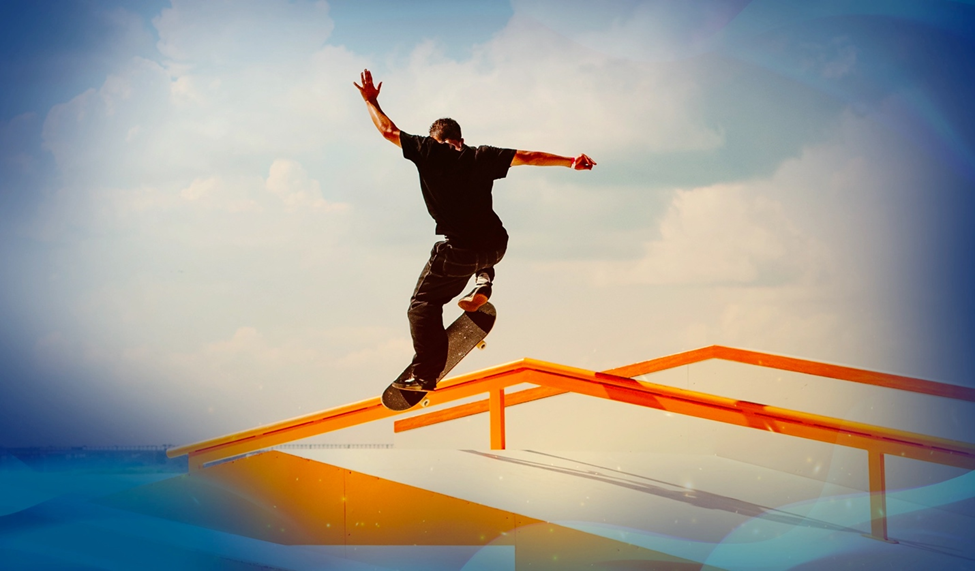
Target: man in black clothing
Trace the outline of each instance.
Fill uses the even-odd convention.
[[[364,70],[360,77],[362,85],[354,83],[366,104],[373,123],[385,139],[402,148],[403,156],[415,164],[419,174],[421,191],[429,213],[436,222],[436,232],[446,239],[436,243],[416,285],[408,312],[415,353],[411,379],[393,385],[404,390],[433,390],[447,360],[447,338],[443,324],[442,311],[444,305],[463,291],[471,276],[475,276],[475,288],[457,304],[466,311],[475,311],[490,299],[495,267],[504,255],[508,236],[492,205],[492,181],[505,177],[510,166],[526,165],[545,166],[564,166],[579,170],[591,170],[596,163],[584,154],[574,157],[485,146],[474,148],[465,145],[459,124],[451,119],[439,119],[431,126],[429,138],[401,132],[378,105],[378,97],[382,83],[374,85],[370,70]]]

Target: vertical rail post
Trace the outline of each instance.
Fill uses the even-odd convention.
[[[870,497],[871,534],[867,537],[891,543],[898,543],[889,539],[887,533],[887,519],[884,453],[868,449],[868,474]]]
[[[506,446],[505,425],[505,400],[504,387],[490,390],[489,411],[490,409],[490,444],[492,450],[504,450]]]

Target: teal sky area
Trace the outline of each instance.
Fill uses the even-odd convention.
[[[975,387],[973,275],[975,192],[975,71],[975,7],[970,2],[903,0],[888,2],[777,1],[445,2],[345,1],[142,2],[61,0],[44,3],[9,1],[0,6],[0,420],[1,445],[179,443],[377,396],[412,356],[405,308],[435,236],[411,164],[377,134],[352,83],[367,66],[383,84],[380,103],[402,130],[421,134],[441,115],[459,120],[469,143],[592,156],[599,165],[591,172],[519,167],[495,184],[494,205],[512,238],[492,298],[500,315],[489,349],[462,362],[460,373],[526,357],[600,370],[718,343]],[[385,432],[354,437],[381,442]]]
[[[446,56],[457,60],[470,58],[475,46],[486,42],[495,34],[502,30],[513,15],[511,3],[505,0],[495,0],[475,2],[452,2],[443,0],[407,3],[393,1],[359,2],[351,0],[340,0],[329,4],[331,17],[342,23],[334,31],[328,42],[347,47],[354,52],[382,61],[399,57],[404,58],[422,41],[433,41],[441,46]]]

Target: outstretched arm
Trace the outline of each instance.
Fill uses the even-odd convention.
[[[373,79],[370,71],[367,69],[361,73],[361,86],[354,82],[367,106],[372,121],[383,137],[397,146],[401,146],[400,137],[400,131],[388,116],[383,112],[378,103],[378,97],[382,83],[381,81],[377,86],[373,84]]]
[[[562,156],[544,152],[517,150],[510,166],[528,165],[537,166],[563,166],[579,170],[591,170],[596,164],[591,158],[583,153],[576,157]]]

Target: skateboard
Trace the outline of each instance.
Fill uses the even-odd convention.
[[[486,303],[475,312],[463,312],[446,330],[448,341],[448,356],[444,371],[437,377],[438,382],[451,371],[463,358],[475,348],[483,349],[486,345],[484,339],[492,328],[496,320],[496,311],[492,303]],[[382,404],[390,410],[401,411],[411,408],[419,403],[425,408],[429,403],[426,391],[406,391],[396,388],[391,385],[382,394]],[[403,371],[396,381],[408,379],[412,373],[412,364]]]

